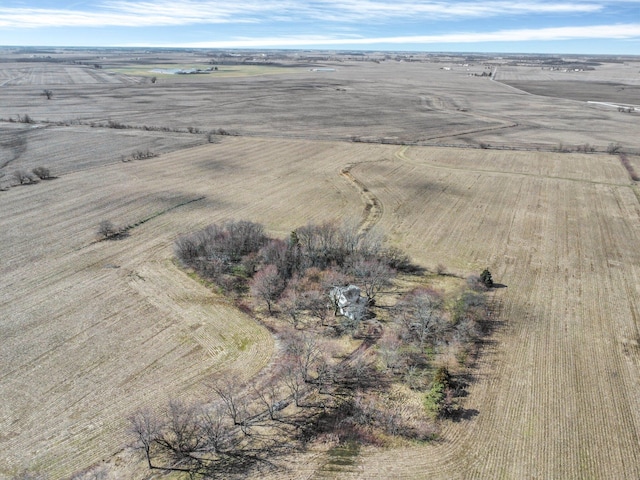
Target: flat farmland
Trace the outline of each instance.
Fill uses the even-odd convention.
[[[196,129],[204,132],[220,129],[247,136],[251,135],[334,140],[356,139],[375,142],[462,145],[477,146],[482,143],[499,147],[552,149],[561,144],[574,147],[588,142],[602,151],[613,141],[637,152],[635,115],[621,114],[614,109],[572,99],[570,95],[561,99],[529,94],[488,78],[469,76],[482,70],[482,63],[463,68],[454,62],[412,63],[392,61],[379,62],[325,62],[314,66],[328,68],[322,72],[312,68],[220,65],[221,72],[237,69],[246,76],[232,77],[209,75],[165,75],[152,85],[148,73],[158,61],[128,65],[126,61],[116,58],[104,62],[104,69],[93,69],[86,65],[40,65],[8,64],[7,81],[0,89],[0,118],[8,119],[28,115],[37,122],[89,123],[104,124],[111,121],[139,128]],[[632,92],[636,79],[628,73],[626,83],[617,77],[615,81]],[[144,77],[108,71],[111,65],[115,69],[132,68]],[[250,68],[269,69],[270,74],[249,76]],[[54,92],[50,101],[42,95],[44,88]],[[19,65],[18,73],[11,73],[12,65]],[[27,72],[28,68],[42,72],[37,75]],[[73,82],[67,82],[69,74],[77,79]]]
[[[528,92],[532,94],[583,101],[618,102],[624,104],[640,105],[640,76],[638,72],[640,65],[636,62],[625,62],[618,65],[604,64],[592,69],[582,70],[576,69],[579,65],[568,67],[558,67],[554,69],[537,67],[502,66],[497,69],[496,80]]]
[[[0,446],[0,478],[4,480],[25,467],[62,480],[92,465],[106,465],[108,480],[153,478],[126,448],[127,416],[140,407],[162,407],[169,399],[198,400],[209,399],[211,382],[230,378],[247,383],[269,365],[278,346],[269,332],[226,299],[176,266],[173,257],[174,238],[216,222],[239,218],[263,223],[271,235],[285,237],[296,227],[325,220],[360,218],[365,226],[379,225],[414,261],[432,270],[439,264],[462,277],[489,268],[500,285],[490,296],[496,328],[477,359],[468,396],[462,400],[468,419],[442,423],[438,442],[387,449],[361,448],[351,465],[335,471],[323,448],[285,460],[285,468],[271,478],[477,478],[640,478],[640,335],[637,317],[640,304],[640,192],[617,156],[603,153],[609,143],[620,143],[635,171],[640,172],[636,117],[572,98],[557,99],[528,94],[487,78],[475,77],[455,62],[332,62],[322,63],[334,71],[291,71],[249,78],[171,77],[152,85],[142,77],[97,69],[89,75],[86,65],[19,64],[23,76],[6,73],[0,91],[0,181],[6,186],[14,169],[46,165],[57,178],[0,191]],[[129,228],[126,238],[97,242],[97,224],[106,219]],[[574,146],[587,143],[600,151],[588,154],[553,152],[559,144]],[[122,163],[121,156],[148,149],[160,156]],[[606,65],[600,75],[625,81],[619,65]],[[224,127],[238,136],[217,135],[210,144],[206,131]],[[26,114],[36,119],[32,125],[5,121]],[[111,60],[112,66],[132,66],[129,57]],[[109,119],[133,128],[106,128]],[[45,87],[55,91],[51,101],[40,95]],[[144,125],[169,131],[144,131]],[[165,63],[155,57],[146,64]]]
[[[96,129],[83,125],[65,127],[44,124],[28,125],[13,123],[0,128],[0,163],[3,167],[0,174],[4,174],[4,178],[0,178],[0,187],[7,187],[11,181],[11,173],[20,169],[29,171],[36,167],[42,166],[50,169],[53,176],[61,175],[76,171],[83,171],[108,164],[132,160],[132,156],[138,152],[149,152],[155,155],[161,155],[166,153],[208,143],[205,134],[194,134],[175,132],[161,132],[113,129],[106,128]]]
[[[206,381],[228,374],[247,379],[269,362],[272,342],[266,331],[172,265],[171,242],[176,235],[229,217],[261,220],[279,236],[308,221],[363,215],[365,205],[357,187],[340,174],[344,167],[381,202],[380,225],[417,261],[429,267],[439,262],[462,275],[489,266],[497,281],[508,286],[492,294],[500,326],[479,360],[479,369],[464,408],[478,412],[472,420],[445,425],[441,442],[435,445],[388,451],[362,452],[357,473],[342,472],[356,478],[444,478],[547,477],[632,478],[639,474],[637,383],[640,348],[634,313],[639,300],[637,239],[640,207],[624,168],[610,156],[499,152],[230,137],[219,144],[206,145],[140,162],[113,164],[68,174],[34,187],[16,187],[3,193],[2,246],[12,246],[3,253],[2,337],[9,340],[3,350],[3,447],[12,468],[27,464],[45,469],[57,479],[118,452],[125,439],[126,413],[142,405],[160,405],[169,397],[203,398]],[[154,216],[121,241],[93,242],[96,224],[105,217],[128,224]],[[309,464],[321,471],[322,455],[291,473],[293,479],[310,475]]]
[[[95,69],[89,66],[67,65],[53,65],[46,63],[25,64],[21,63],[4,64],[0,72],[0,83],[3,87],[10,86],[35,86],[44,85],[48,87],[57,86],[96,84],[109,84],[138,83],[145,80],[124,75],[116,76],[111,72]]]

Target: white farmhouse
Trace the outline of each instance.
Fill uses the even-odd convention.
[[[329,295],[334,306],[336,315],[339,314],[354,320],[361,318],[362,314],[366,307],[366,298],[362,297],[360,288],[354,285],[347,285],[349,286],[337,287],[333,287],[330,292]]]

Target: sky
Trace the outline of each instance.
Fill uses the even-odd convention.
[[[585,0],[577,1],[551,0],[465,0],[451,1],[427,0],[157,0],[98,0],[84,1],[62,0],[0,0],[0,45],[11,46],[134,47],[209,48],[361,50],[452,52],[556,53],[640,55],[640,0]]]

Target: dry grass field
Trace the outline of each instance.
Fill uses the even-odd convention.
[[[625,104],[631,104],[640,105],[640,73],[637,63],[625,62],[621,64],[610,64],[600,65],[592,70],[585,70],[559,67],[553,70],[548,68],[516,66],[503,66],[499,67],[495,78],[499,81],[534,94],[584,101],[619,102]]]
[[[640,478],[640,336],[637,318],[640,305],[640,192],[617,156],[603,153],[609,143],[620,143],[639,172],[637,114],[624,114],[574,99],[556,99],[524,93],[486,78],[470,77],[463,66],[441,71],[443,63],[345,62],[330,64],[335,72],[290,71],[248,78],[161,79],[155,84],[104,69],[58,63],[19,63],[0,69],[0,119],[29,114],[36,124],[0,122],[0,181],[8,182],[13,169],[47,165],[57,178],[0,191],[0,452],[0,479],[26,468],[44,472],[52,479],[64,479],[92,465],[106,465],[110,478],[152,478],[124,449],[128,415],[142,406],[163,406],[169,398],[203,399],[215,379],[249,380],[270,362],[275,346],[270,333],[221,296],[176,267],[171,245],[177,236],[226,219],[247,219],[265,224],[271,234],[281,236],[306,223],[359,216],[386,229],[392,242],[429,269],[442,262],[451,271],[466,276],[489,266],[495,281],[506,286],[491,292],[496,330],[481,352],[464,408],[474,414],[458,422],[444,422],[439,442],[389,450],[362,448],[348,465],[336,467],[322,448],[292,459],[274,478],[586,478]],[[132,227],[124,239],[96,241],[97,224],[104,219]],[[88,126],[108,120],[180,130],[167,132]],[[600,153],[552,153],[557,144],[594,144]],[[223,127],[241,136],[219,136],[210,144],[205,133],[185,133],[190,125],[202,132]],[[119,158],[138,149],[157,151],[158,157],[123,163]],[[399,142],[391,145],[343,141],[352,137]],[[17,157],[9,145],[19,137],[26,146]],[[40,95],[45,87],[55,91],[51,101]],[[468,148],[484,142],[499,148]]]

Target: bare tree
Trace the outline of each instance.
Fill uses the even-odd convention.
[[[42,94],[45,96],[46,96],[47,100],[50,100],[52,98],[53,94],[53,92],[52,91],[48,89],[44,89]]]
[[[450,326],[442,311],[443,303],[442,297],[438,292],[428,289],[419,289],[410,293],[396,306],[399,313],[398,319],[402,328],[401,336],[405,339],[416,343],[422,347],[426,344],[434,344],[443,340]]]
[[[293,334],[293,333],[282,339],[285,345],[285,352],[289,359],[297,368],[302,378],[306,382],[312,382],[314,378],[313,372],[317,371],[317,367],[322,357],[322,352],[318,341],[315,335],[306,333],[300,334]]]
[[[283,240],[277,239],[273,239],[261,248],[259,253],[262,258],[264,263],[276,266],[278,271],[286,278],[290,278],[294,272],[290,251],[289,244]]]
[[[162,425],[156,414],[146,408],[137,412],[129,418],[130,426],[130,431],[134,438],[133,448],[138,449],[143,451],[149,467],[151,469],[155,468],[152,462],[152,455],[151,451],[157,441],[160,437],[162,429]]]
[[[267,305],[269,313],[272,313],[272,307],[282,292],[284,287],[284,282],[275,265],[267,265],[257,273],[252,280],[250,286],[251,292],[253,296],[264,301]]]
[[[249,415],[246,409],[247,404],[246,399],[242,396],[237,394],[233,386],[229,382],[213,386],[214,392],[218,395],[224,406],[229,417],[235,426],[246,426],[247,422],[246,421]]]
[[[204,453],[206,435],[197,408],[172,400],[169,405],[166,421],[160,422],[151,412],[139,412],[130,418],[131,428],[135,441],[133,447],[144,451],[149,468],[167,471],[175,471],[189,473],[195,473],[202,472],[206,466],[208,458]]]
[[[253,388],[253,392],[256,397],[262,404],[265,408],[271,420],[277,420],[280,418],[279,413],[291,402],[288,400],[284,400],[280,397],[275,378],[271,378],[269,382],[261,388]]]
[[[377,226],[375,226],[360,235],[357,252],[362,257],[366,258],[379,257],[383,251],[383,246],[386,236],[383,230]]]
[[[350,218],[342,222],[339,231],[339,235],[340,247],[347,256],[355,255],[357,252],[362,239],[367,237],[367,234],[360,231],[360,221],[356,218]]]
[[[289,283],[279,303],[281,310],[289,317],[290,321],[294,328],[297,328],[299,323],[301,314],[306,305],[305,298],[305,292],[302,292],[299,286],[300,282],[294,277]]]
[[[280,367],[280,376],[284,384],[289,391],[297,407],[301,407],[301,401],[305,386],[305,381],[297,363],[293,357],[287,357]]]
[[[303,298],[303,305],[310,315],[320,321],[321,325],[325,325],[330,312],[330,304],[329,299],[325,293],[317,290],[312,290],[304,293]]]
[[[358,283],[362,286],[368,302],[370,306],[375,303],[375,298],[382,290],[390,285],[392,279],[395,275],[395,271],[389,267],[383,262],[377,259],[372,260],[357,260],[352,267],[352,272]]]

